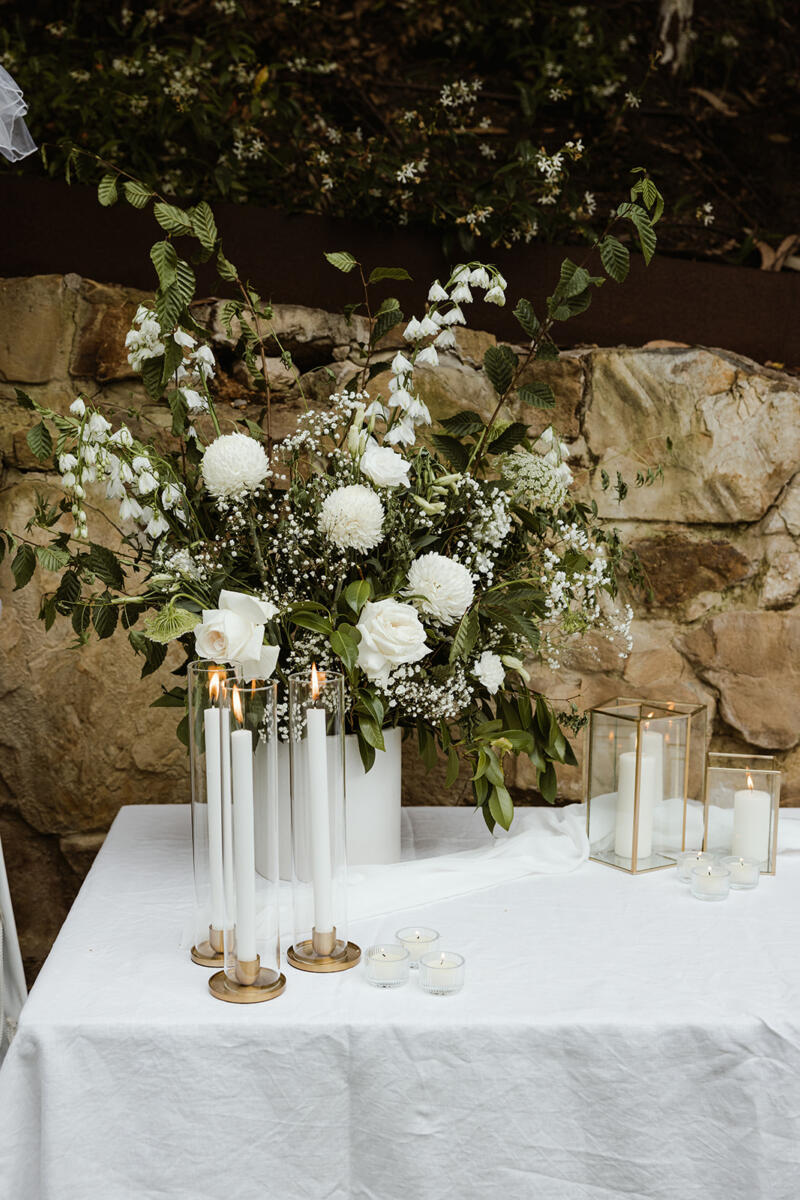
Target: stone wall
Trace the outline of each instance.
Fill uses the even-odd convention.
[[[603,642],[577,641],[557,673],[536,669],[536,683],[555,700],[585,707],[617,694],[700,700],[709,707],[717,748],[778,752],[784,769],[784,803],[800,803],[800,381],[722,350],[653,343],[642,348],[577,348],[535,371],[555,387],[558,399],[554,420],[570,446],[579,485],[637,548],[651,577],[653,600],[637,602],[633,653],[625,660]],[[60,620],[47,635],[37,620],[40,582],[16,594],[7,563],[0,570],[4,606],[0,626],[0,825],[26,962],[33,973],[46,952],[89,864],[120,804],[180,802],[189,798],[185,753],[174,739],[175,714],[147,707],[160,690],[157,678],[139,682],[139,666],[120,635],[76,652],[68,623]],[[0,281],[0,525],[22,528],[36,490],[55,492],[56,479],[43,473],[24,442],[30,416],[14,404],[17,385],[62,412],[79,391],[119,411],[143,395],[126,362],[123,339],[142,294],[67,275]],[[303,372],[304,390],[318,403],[357,374],[352,356],[359,329],[337,315],[298,306],[276,305],[276,327]],[[439,371],[418,371],[419,388],[437,416],[468,406],[488,413],[493,394],[479,364],[492,335],[459,330],[457,352],[443,357]],[[245,366],[234,359],[211,302],[197,313],[217,331],[221,409],[254,416]],[[293,426],[300,400],[278,358],[266,363],[274,394],[273,435],[280,437]],[[633,480],[638,469],[663,462],[664,482],[631,490],[622,504],[600,486],[602,470]],[[405,774],[406,802],[430,802],[435,790],[410,751]],[[531,774],[519,763],[514,791],[519,800],[534,799]],[[565,771],[560,784],[565,799],[580,796],[578,772]],[[441,802],[467,800],[468,785],[462,780]],[[551,416],[525,409],[524,417],[544,427]],[[150,405],[147,416],[166,427],[169,416]]]

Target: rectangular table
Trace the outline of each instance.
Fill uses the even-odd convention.
[[[800,1193],[800,966],[795,923],[800,900],[800,813],[783,814],[778,874],[720,904],[701,904],[667,871],[634,878],[591,862],[570,875],[526,878],[417,910],[355,924],[349,933],[363,948],[411,922],[432,925],[467,958],[467,986],[457,997],[429,997],[413,982],[391,993],[370,988],[361,969],[321,977],[288,969],[285,996],[264,1005],[230,1006],[207,994],[208,972],[192,964],[179,943],[192,888],[188,808],[139,806],[121,810],[31,994],[0,1077],[0,1199],[5,1200],[187,1200],[276,1197],[282,1200],[526,1200],[794,1200]],[[419,846],[472,845],[485,834],[470,810],[422,809],[405,811],[406,835]]]

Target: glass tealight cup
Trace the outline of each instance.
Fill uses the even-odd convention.
[[[736,856],[726,856],[720,859],[722,865],[726,866],[729,870],[731,875],[730,885],[733,890],[745,890],[752,889],[758,886],[761,870],[761,864],[758,859]]]
[[[429,954],[423,954],[419,961],[419,983],[423,990],[434,995],[450,995],[458,992],[463,988],[465,973],[465,960],[462,955],[452,952],[438,950]]]
[[[409,978],[410,955],[407,948],[399,944],[388,943],[369,947],[364,960],[367,979],[369,983],[378,988],[395,988],[405,985]]]
[[[718,862],[702,863],[694,868],[691,875],[690,887],[693,896],[699,900],[708,901],[718,901],[727,899],[731,884],[731,873],[728,867]]]
[[[418,969],[421,957],[432,952],[437,948],[440,936],[438,931],[429,928],[419,927],[407,927],[396,931],[397,941],[409,951],[411,969]]]
[[[685,851],[678,855],[676,860],[677,868],[677,878],[681,883],[690,884],[693,870],[697,867],[711,865],[715,860],[715,856],[707,851]]]

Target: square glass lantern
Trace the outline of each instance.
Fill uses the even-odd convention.
[[[586,760],[587,829],[591,858],[632,874],[671,867],[683,849],[701,849],[703,833],[707,711],[704,705],[621,697],[589,710],[588,749]]]
[[[781,777],[774,756],[745,755],[712,752],[708,754],[704,832],[704,847],[716,854],[759,861],[761,874],[775,874]]]

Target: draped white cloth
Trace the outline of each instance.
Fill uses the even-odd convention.
[[[667,871],[634,878],[590,861],[567,873],[510,878],[477,891],[351,922],[349,935],[363,947],[413,923],[432,925],[443,933],[443,948],[462,951],[467,959],[466,987],[457,997],[429,997],[413,982],[393,993],[369,987],[362,969],[316,977],[288,969],[285,996],[262,1006],[225,1006],[208,995],[206,973],[177,944],[192,890],[189,815],[184,807],[138,807],[122,810],[34,987],[0,1075],[0,1200],[218,1200],[222,1194],[257,1200],[268,1194],[294,1200],[726,1200],[796,1200],[800,1170],[800,967],[793,916],[800,906],[800,812],[782,814],[778,874],[720,904],[701,904]],[[471,851],[486,838],[471,810],[407,810],[406,830],[418,852]],[[579,809],[560,818],[581,827]]]
[[[37,147],[26,126],[24,118],[28,108],[21,90],[7,70],[0,65],[0,154],[11,162],[15,162],[35,152]]]

